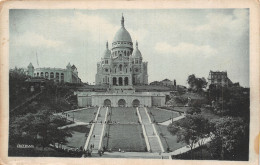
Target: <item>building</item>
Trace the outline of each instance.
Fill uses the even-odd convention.
[[[77,95],[78,103],[78,107],[95,106],[105,106],[120,107],[124,106],[128,107],[145,106],[151,107],[152,106],[164,106],[166,101],[166,95],[170,95],[168,91],[159,92],[157,91],[139,91],[135,89],[139,86],[146,86],[148,83],[147,62],[143,62],[142,55],[138,47],[138,43],[135,44],[135,48],[134,49],[131,37],[129,33],[125,28],[124,23],[124,18],[122,15],[121,22],[121,26],[115,35],[112,44],[111,50],[109,50],[108,41],[106,44],[106,48],[104,52],[100,62],[97,63],[97,71],[96,75],[95,80],[96,85],[101,87],[107,86],[106,91],[76,91],[75,94]]]
[[[174,85],[174,82],[168,79],[165,79],[161,81],[164,86],[170,86]]]
[[[147,62],[143,62],[142,55],[138,47],[138,42],[136,41],[135,49],[133,48],[133,44],[132,39],[129,33],[125,28],[124,23],[124,18],[122,15],[121,24],[121,28],[117,32],[114,37],[112,44],[112,48],[110,51],[108,45],[108,41],[106,44],[106,48],[104,52],[100,62],[97,63],[97,72],[95,81],[96,85],[108,84],[114,86],[125,86],[138,85],[136,84],[143,85],[148,84]]]
[[[165,79],[161,81],[154,81],[150,83],[150,85],[154,85],[165,86],[171,86],[175,85],[176,87],[176,80],[172,81],[166,78],[167,79]]]
[[[232,85],[233,84],[231,80],[229,79],[226,71],[211,71],[209,72],[208,81],[208,86],[212,84],[216,85],[217,86],[224,86],[228,87]]]
[[[70,63],[66,66],[66,69],[58,68],[51,68],[47,67],[39,68],[34,68],[34,66],[30,63],[27,68],[28,68],[27,72],[29,76],[34,77],[40,77],[45,78],[49,80],[52,80],[57,83],[81,83],[81,79],[78,76],[78,72],[76,66],[74,65],[71,66]]]

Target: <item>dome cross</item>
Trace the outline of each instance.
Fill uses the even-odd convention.
[[[121,25],[123,28],[124,26],[124,17],[122,12]]]

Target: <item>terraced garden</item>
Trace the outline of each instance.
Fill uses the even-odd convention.
[[[154,108],[147,108],[149,114],[152,122],[154,121],[159,123],[162,122],[166,121],[172,118],[172,117],[174,118],[180,116],[178,112],[175,112],[166,110],[162,110]]]
[[[186,144],[184,143],[179,142],[178,144],[177,140],[177,136],[173,136],[167,129],[167,126],[160,125],[156,125],[156,128],[160,138],[163,146],[166,152],[167,150],[168,146],[170,150],[173,151],[182,147],[186,146]]]
[[[103,144],[107,149],[111,149],[113,151],[117,151],[120,149],[122,150],[120,151],[136,152],[145,152],[146,145],[142,131],[142,129],[141,125],[137,124],[108,124],[106,128],[105,134],[109,135],[108,136],[103,138]]]
[[[94,120],[95,117],[97,112],[97,108],[87,108],[89,109],[85,109],[78,111],[72,112],[68,112],[69,116],[69,117],[73,118],[73,114],[74,112],[74,116],[75,120],[88,123],[92,120]]]
[[[117,122],[121,124],[125,124],[138,123],[139,120],[138,117],[137,113],[136,108],[130,107],[132,108],[128,107],[117,107],[115,108],[110,108],[109,110],[108,119],[112,121],[113,122]]]
[[[72,137],[67,138],[68,144],[67,142],[66,146],[74,148],[80,148],[82,146],[83,148],[87,138],[86,134],[87,135],[89,133],[90,129],[90,125],[86,126],[77,126],[69,128],[66,128],[71,131],[72,131]]]

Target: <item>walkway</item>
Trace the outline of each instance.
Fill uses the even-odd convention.
[[[164,152],[164,148],[163,147],[160,139],[153,123],[151,123],[151,120],[149,114],[147,112],[146,108],[140,107],[142,108],[138,108],[139,113],[137,114],[140,114],[141,121],[139,122],[144,125],[145,133],[148,138],[150,148],[152,152]]]
[[[172,152],[167,153],[163,153],[163,156],[165,156],[177,155],[187,152],[191,150],[191,149],[188,145],[186,146],[185,146],[176,150],[175,150]],[[212,138],[213,137],[207,137],[209,138],[205,138],[203,139],[204,143],[205,144],[210,142]],[[198,142],[194,144],[193,149],[193,150],[199,147],[199,146]]]
[[[85,150],[90,148],[91,145],[95,147],[92,148],[92,153],[97,153],[99,149],[101,149],[103,137],[104,136],[104,132],[106,124],[104,123],[107,119],[108,108],[106,107],[101,107],[103,108],[99,108],[95,118],[96,123],[93,123],[91,127],[91,129],[84,148]]]
[[[79,122],[75,122],[75,123],[67,125],[60,127],[57,128],[60,129],[64,129],[73,127],[81,125],[88,125],[91,123]]]
[[[38,97],[42,92],[40,92],[34,95],[29,98],[28,98],[22,103],[11,109],[10,108],[10,112],[12,112],[20,108],[26,104],[32,101]]]
[[[170,156],[165,156],[161,155],[158,153],[141,152],[110,152],[112,153],[108,152],[105,152],[103,156],[102,154],[102,157],[107,158],[134,158],[151,159],[170,159]]]
[[[175,118],[171,119],[161,123],[157,123],[161,125],[166,125],[167,126],[172,123],[172,122],[177,121],[181,119],[185,118],[185,115],[180,115],[182,116],[179,116]]]

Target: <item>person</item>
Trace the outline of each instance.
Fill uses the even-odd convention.
[[[119,147],[119,152],[121,152],[121,149]]]

